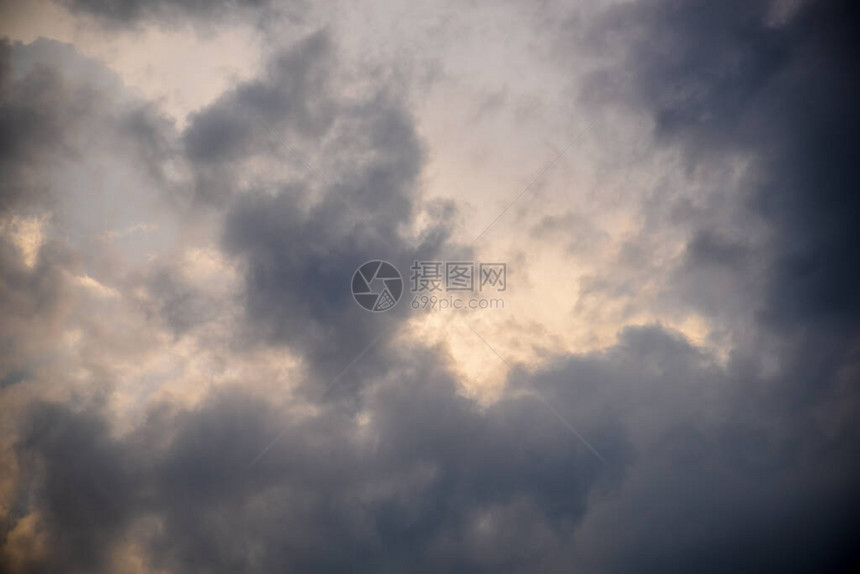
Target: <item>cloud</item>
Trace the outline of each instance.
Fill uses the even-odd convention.
[[[852,191],[857,175],[856,115],[851,111],[860,86],[853,64],[858,52],[846,29],[856,18],[856,9],[848,2],[806,2],[779,24],[772,21],[772,1],[710,4],[705,2],[636,4],[611,10],[599,31],[619,40],[622,66],[602,71],[589,90],[615,103],[623,101],[650,114],[655,122],[655,135],[662,144],[679,147],[695,169],[704,166],[730,168],[733,158],[749,156],[752,163],[741,185],[735,216],[761,221],[775,237],[756,246],[757,267],[768,272],[760,313],[777,329],[800,329],[812,322],[824,329],[840,329],[848,341],[856,336],[859,276],[853,272],[847,246],[858,244],[857,226],[851,222],[859,207]],[[714,251],[701,249],[703,236],[715,237],[712,229],[695,229],[688,253],[688,265],[709,266]],[[752,276],[739,267],[737,276]],[[747,232],[740,241],[753,240]],[[712,210],[700,214],[714,218]]]
[[[732,570],[841,572],[855,564],[858,557],[851,538],[851,517],[860,503],[850,486],[857,478],[857,428],[843,413],[857,408],[856,390],[822,397],[814,404],[796,405],[788,389],[797,384],[824,384],[801,373],[796,378],[769,378],[750,369],[758,360],[758,349],[736,349],[727,368],[683,339],[658,327],[626,328],[617,345],[599,356],[565,358],[536,375],[535,384],[553,404],[565,405],[571,420],[587,422],[591,419],[614,421],[629,439],[635,458],[620,488],[594,507],[575,534],[574,551],[567,558],[569,567],[594,568],[602,572],[650,571],[683,572],[693,569],[709,572]]]
[[[590,355],[561,358],[541,370],[520,372],[512,383],[521,390],[486,408],[463,396],[434,353],[392,350],[382,378],[375,376],[353,408],[329,407],[307,416],[285,416],[265,401],[238,390],[214,394],[193,410],[154,405],[144,422],[125,437],[111,439],[99,408],[74,412],[63,406],[38,406],[28,418],[19,451],[29,467],[45,469],[44,479],[25,478],[30,493],[19,507],[22,515],[35,512],[46,524],[50,545],[62,544],[74,532],[75,552],[61,555],[69,572],[107,563],[128,537],[144,550],[147,568],[184,572],[203,568],[211,572],[291,570],[376,572],[408,568],[410,563],[448,571],[525,572],[540,563],[551,570],[596,567],[603,573],[639,569],[723,571],[728,568],[840,571],[854,556],[847,528],[859,500],[846,494],[857,469],[853,442],[830,434],[826,423],[786,418],[778,392],[755,390],[761,382],[743,372],[743,360],[727,372],[677,334],[654,327],[626,330],[615,347]],[[604,465],[529,392],[540,391],[602,454]],[[283,437],[259,460],[253,458],[276,433]],[[98,490],[70,490],[68,476]],[[158,527],[133,528],[150,516]],[[793,550],[775,552],[769,544]]]
[[[660,323],[619,325],[616,343],[591,353],[545,352],[531,364],[514,362],[496,401],[466,397],[449,349],[402,336],[410,325],[404,304],[384,316],[368,314],[355,305],[348,288],[353,271],[368,259],[387,259],[405,271],[412,260],[472,255],[450,238],[457,204],[429,205],[422,194],[429,158],[406,87],[393,82],[349,83],[352,70],[329,29],[273,53],[260,77],[239,83],[193,115],[181,132],[150,104],[134,99],[102,67],[51,41],[0,48],[2,103],[0,279],[0,400],[3,406],[0,488],[0,569],[5,571],[328,572],[740,571],[841,572],[858,564],[851,530],[858,511],[858,279],[852,257],[857,244],[853,102],[858,94],[849,24],[855,9],[846,3],[807,2],[785,12],[766,2],[626,3],[564,24],[605,51],[580,102],[594,112],[620,108],[652,119],[654,152],[676,151],[682,172],[636,204],[635,229],[618,242],[613,230],[571,206],[526,229],[532,239],[562,240],[567,258],[601,251],[583,284],[598,301],[622,295],[656,314],[701,313],[722,338],[720,349],[699,345]],[[73,7],[127,24],[174,14],[211,17],[226,5],[77,3]],[[652,262],[651,254],[681,236],[673,256]],[[670,185],[686,179],[693,191],[681,193]],[[501,330],[483,334],[493,345]]]
[[[242,15],[257,15],[275,4],[269,0],[219,0],[215,1],[185,0],[159,0],[153,3],[141,0],[58,0],[58,3],[68,8],[71,12],[91,16],[110,24],[127,26],[154,20],[167,24],[178,19],[191,20],[206,20],[225,19],[231,16]],[[288,8],[287,13],[295,17],[299,16],[306,7],[305,2],[291,2],[281,8]]]
[[[618,478],[558,425],[533,398],[511,398],[483,412],[476,403],[459,395],[456,385],[431,353],[412,353],[391,359],[387,380],[377,381],[353,416],[332,407],[312,416],[286,418],[264,402],[239,391],[215,394],[194,410],[176,410],[167,405],[153,408],[145,422],[129,435],[113,439],[98,407],[75,411],[60,405],[39,405],[29,414],[19,446],[28,493],[18,506],[21,516],[36,512],[53,551],[42,565],[61,564],[66,571],[109,571],[112,557],[142,518],[153,515],[160,527],[132,542],[145,548],[146,567],[181,572],[203,569],[211,572],[292,570],[323,571],[375,571],[407,568],[416,563],[449,571],[520,571],[545,551],[561,549],[587,508],[587,497],[593,488],[611,489]],[[598,441],[617,466],[625,462],[624,436],[600,424],[582,428]],[[280,430],[284,436],[265,457],[252,465],[255,453]],[[7,558],[17,550],[6,547]]]
[[[132,472],[130,452],[109,439],[105,422],[95,417],[80,416],[59,405],[39,404],[33,406],[18,444],[22,456],[20,460],[24,475],[28,477],[27,486],[35,490],[25,495],[36,495],[40,515],[39,522],[50,542],[51,554],[36,558],[36,563],[18,564],[22,571],[40,571],[61,569],[72,572],[101,571],[107,562],[111,545],[115,543],[120,533],[118,529],[137,508],[131,497],[135,493],[137,477]]]
[[[664,188],[646,208],[641,241],[674,224],[687,232],[683,250],[658,280],[664,308],[693,310],[711,318],[716,329],[725,329],[733,342],[718,400],[703,397],[690,420],[675,402],[687,389],[660,398],[653,411],[670,414],[658,445],[635,444],[639,462],[626,483],[631,494],[620,493],[607,510],[597,510],[581,531],[601,555],[588,565],[600,571],[658,570],[665,571],[711,570],[842,571],[857,562],[849,539],[849,513],[858,504],[848,485],[856,480],[857,425],[844,414],[857,408],[859,396],[850,381],[858,371],[858,276],[848,257],[849,246],[860,243],[856,224],[857,136],[853,103],[857,99],[856,44],[849,40],[847,26],[856,20],[856,9],[847,2],[807,2],[775,23],[770,2],[653,2],[612,7],[585,35],[614,56],[593,75],[582,100],[597,109],[619,105],[651,117],[656,145],[678,151],[684,159],[688,184],[704,184],[697,198]],[[649,394],[667,383],[647,380],[651,359],[645,354],[635,362]],[[712,383],[700,371],[686,377],[696,396]],[[646,250],[626,263],[647,271]],[[634,394],[630,403],[646,409],[651,399]],[[715,421],[706,422],[715,404],[727,409]],[[618,543],[603,548],[600,539],[618,537]],[[605,382],[599,393],[618,399]],[[582,385],[572,385],[579,399],[584,401]],[[816,537],[800,526],[815,523]],[[673,496],[672,503],[643,503]],[[596,372],[585,379],[607,381]],[[777,543],[793,551],[774,552]],[[624,408],[610,399],[606,408]]]
[[[370,317],[355,304],[348,288],[353,272],[366,261],[385,258],[406,274],[413,259],[432,259],[449,240],[449,223],[431,215],[429,228],[417,237],[414,230],[417,216],[422,210],[419,175],[424,165],[424,154],[410,115],[396,95],[379,91],[361,99],[332,97],[330,70],[334,62],[326,35],[316,34],[290,53],[277,57],[267,77],[241,86],[193,118],[185,137],[191,159],[206,171],[211,160],[219,171],[226,162],[269,156],[287,162],[296,157],[290,141],[309,134],[322,141],[316,168],[304,161],[298,164],[304,174],[252,182],[244,193],[233,193],[227,207],[223,241],[225,251],[237,257],[244,270],[244,298],[250,338],[295,346],[324,379],[331,379],[377,337],[393,334],[394,326],[409,314],[405,304],[383,317]],[[216,129],[218,138],[201,135]]]
[[[4,350],[2,363],[4,371],[11,356],[20,369],[29,361],[42,362],[38,355],[57,342],[64,332],[88,307],[73,286],[110,299],[119,295],[112,285],[118,281],[120,267],[97,237],[109,234],[111,224],[122,226],[126,217],[141,217],[144,210],[170,197],[173,181],[163,174],[168,145],[155,137],[168,141],[171,131],[152,110],[126,93],[117,77],[102,66],[78,55],[71,46],[41,39],[27,45],[4,43],[0,48],[3,64],[0,82],[2,137],[4,141],[0,157],[3,175],[0,193],[0,247],[3,263],[0,267],[0,303],[6,319],[0,333]],[[87,202],[98,195],[100,211]],[[163,185],[162,193],[153,193],[153,182]]]
[[[46,200],[48,184],[44,179],[45,166],[49,165],[67,150],[69,135],[74,132],[78,120],[90,110],[91,103],[83,92],[68,89],[62,82],[62,77],[49,68],[36,69],[21,79],[15,77],[12,46],[6,38],[0,44],[0,93],[2,97],[2,109],[0,131],[0,167],[4,176],[0,188],[0,213],[5,213],[15,208],[38,205]]]

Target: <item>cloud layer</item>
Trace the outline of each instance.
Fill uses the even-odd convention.
[[[631,180],[628,204],[593,220],[572,210],[512,215],[511,249],[501,239],[480,252],[457,235],[462,215],[484,196],[452,197],[431,189],[441,153],[429,145],[414,77],[380,73],[372,55],[345,53],[335,28],[317,29],[271,50],[258,77],[239,82],[179,124],[126,87],[118,75],[53,40],[0,44],[0,405],[7,414],[0,427],[0,570],[11,572],[727,572],[846,572],[857,565],[860,345],[856,157],[857,50],[850,32],[858,10],[847,2],[674,2],[658,0],[583,11],[551,3],[527,21],[561,56],[540,61],[575,98],[578,114],[621,119],[646,142],[643,161],[658,183]],[[485,355],[505,369],[500,392],[488,398],[467,391],[462,354],[453,342],[425,335],[453,327],[414,314],[403,301],[393,312],[371,316],[354,303],[348,287],[353,271],[366,260],[387,259],[404,271],[414,259],[474,259],[504,251],[522,255],[521,295],[537,307],[552,289],[574,293],[573,314],[587,299],[617,310],[616,342],[591,351],[541,346],[547,326],[514,313],[497,322],[470,314],[461,318],[478,340],[472,361]],[[110,30],[182,15],[207,24],[284,8],[266,3],[68,2],[69,14],[94,14]],[[592,265],[575,285],[539,276],[537,261],[557,247],[556,268]],[[669,324],[692,315],[707,326],[700,341]],[[615,156],[607,135],[600,154],[581,146],[577,161]],[[652,320],[642,325],[627,308],[645,309]]]

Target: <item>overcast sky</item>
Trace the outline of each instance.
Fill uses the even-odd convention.
[[[857,572],[860,567],[860,152],[858,5],[847,0],[546,0],[527,2],[348,0],[0,0],[0,231],[0,572],[137,574],[486,572],[517,573]],[[506,264],[505,284],[441,296],[494,302],[491,308],[426,308],[410,277],[414,262],[475,263]],[[389,261],[402,275],[403,292],[394,308],[370,313],[352,293],[362,263]],[[368,277],[374,292],[391,288],[392,283]]]

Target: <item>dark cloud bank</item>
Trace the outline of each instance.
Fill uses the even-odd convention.
[[[727,366],[659,326],[624,329],[616,346],[592,355],[558,357],[539,370],[511,376],[511,390],[537,388],[603,455],[602,464],[526,391],[483,408],[460,395],[440,351],[405,347],[388,336],[344,379],[350,393],[307,394],[320,410],[313,417],[293,418],[242,389],[215,393],[192,411],[156,404],[138,429],[117,438],[99,407],[37,403],[22,417],[16,451],[20,471],[16,504],[4,521],[3,570],[13,572],[97,572],[109,570],[112,552],[134,539],[150,567],[170,572],[846,572],[858,566],[858,411],[860,282],[857,215],[858,54],[853,41],[857,7],[847,2],[805,2],[787,20],[774,22],[768,3],[707,1],[645,3],[612,10],[595,27],[622,56],[595,81],[604,101],[621,102],[654,115],[658,145],[681,146],[692,165],[717,164],[734,154],[750,154],[755,165],[740,206],[766,222],[773,234],[759,251],[704,224],[691,236],[680,276],[706,282],[710,273],[728,274],[754,313],[743,318],[751,344],[732,350]],[[399,315],[372,323],[348,300],[344,281],[362,261],[386,253],[396,262],[440,249],[448,240],[442,223],[413,249],[398,233],[413,220],[422,153],[408,114],[391,94],[357,103],[328,99],[323,68],[334,57],[325,36],[315,36],[275,62],[263,78],[238,87],[195,116],[181,139],[194,176],[185,194],[224,216],[223,249],[243,265],[246,344],[287,345],[309,359],[308,389],[318,389],[368,342],[403,319]],[[3,79],[3,168],[14,184],[3,188],[3,210],[23,202],[17,167],[65,133],[52,118],[71,104],[64,98],[20,97],[28,80]],[[348,163],[355,148],[371,154],[358,170],[345,176],[333,162],[322,183],[314,178],[262,183],[264,194],[236,194],[242,183],[232,174],[248,156],[287,155],[272,133],[298,139],[337,134],[338,156]],[[8,537],[19,518],[38,511],[48,551],[23,560]],[[4,254],[0,294],[49,274],[8,263]],[[684,303],[718,317],[721,306],[680,287]],[[764,289],[745,289],[751,266],[765,275]],[[283,438],[253,465],[254,455],[284,428]],[[18,126],[25,104],[41,122]]]
[[[179,22],[198,21],[203,22],[214,19],[225,19],[239,16],[260,19],[261,14],[269,15],[274,7],[280,8],[289,16],[297,17],[308,8],[309,3],[302,0],[294,0],[278,3],[271,0],[57,0],[61,4],[73,13],[87,15],[111,26],[126,26],[155,21],[169,25]]]

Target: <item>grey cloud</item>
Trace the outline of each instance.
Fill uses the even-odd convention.
[[[307,3],[295,0],[280,4],[271,0],[159,0],[155,1],[137,0],[56,0],[59,4],[64,6],[74,13],[92,16],[104,22],[116,25],[132,25],[153,20],[165,23],[171,23],[177,20],[205,21],[228,18],[242,15],[256,19],[261,18],[263,12],[275,5],[279,6],[289,16],[298,19],[307,8]]]
[[[37,119],[59,113],[65,123],[56,128],[71,141],[68,153],[73,157],[88,155],[78,137],[83,128],[99,135],[110,153],[124,155],[123,161],[157,191],[135,201],[163,202],[188,223],[227,212],[222,244],[244,270],[246,329],[236,337],[243,342],[289,343],[308,355],[309,364],[329,380],[371,341],[405,317],[405,304],[393,315],[370,318],[351,300],[348,287],[353,271],[368,259],[385,258],[395,263],[405,274],[413,258],[431,258],[448,241],[450,208],[427,207],[433,221],[422,237],[412,238],[411,226],[420,207],[418,175],[423,165],[423,150],[399,94],[383,90],[364,98],[339,97],[331,84],[338,62],[327,33],[321,32],[274,56],[261,78],[243,83],[191,117],[188,129],[180,135],[153,107],[131,100],[120,103],[113,77],[102,77],[67,47],[46,41],[21,48],[22,70],[45,69],[68,84],[54,64],[61,61],[79,91],[53,89],[51,102],[28,98]],[[182,282],[169,260],[160,262],[162,270],[143,280],[154,296],[151,310],[179,335],[214,316],[207,307],[219,303]],[[293,167],[292,174],[249,181],[242,179],[260,160]],[[9,158],[12,169],[56,173],[59,166],[33,168],[50,146],[31,145],[33,158]],[[66,211],[79,209],[71,194],[48,188],[43,204],[47,205],[62,196],[65,205],[53,205],[52,212],[64,219]],[[101,103],[76,113],[64,111],[67,99]],[[168,223],[157,235],[167,242],[174,232]],[[105,262],[89,254],[86,263],[105,269]],[[317,151],[320,163],[314,169],[305,158]],[[133,288],[128,279],[116,275],[113,283]],[[177,166],[190,174],[190,182],[175,174]]]
[[[852,255],[860,241],[854,220],[860,210],[854,190],[857,183],[857,115],[853,107],[860,89],[856,69],[857,47],[847,30],[858,14],[855,5],[845,2],[807,2],[787,21],[775,26],[767,19],[770,3],[663,5],[645,9],[636,21],[653,23],[649,34],[660,41],[650,44],[643,34],[632,42],[628,64],[633,72],[633,101],[656,114],[658,134],[668,143],[680,145],[693,164],[717,164],[734,154],[749,154],[754,164],[739,208],[766,222],[770,238],[745,256],[748,265],[721,266],[732,293],[747,293],[761,336],[770,337],[785,376],[782,391],[796,402],[795,409],[804,410],[803,400],[819,400],[839,390],[840,372],[855,372],[860,302],[860,280]],[[713,250],[698,249],[693,241],[686,264],[697,270],[713,268]],[[674,49],[661,57],[661,43],[669,43]]]
[[[174,206],[187,209],[189,192],[187,191],[188,185],[184,179],[187,164],[182,149],[183,145],[173,122],[158,111],[156,106],[143,102],[137,102],[117,118],[115,130],[118,139],[133,157],[140,170],[159,191],[161,198]]]
[[[859,210],[856,198],[857,128],[854,107],[859,87],[856,70],[857,46],[848,30],[856,20],[856,8],[850,2],[804,2],[786,22],[773,22],[774,2],[759,2],[687,3],[657,2],[612,9],[599,31],[617,41],[624,66],[602,71],[590,88],[591,94],[616,104],[624,101],[653,115],[658,141],[681,148],[692,166],[717,165],[739,155],[753,158],[752,174],[745,180],[740,209],[763,221],[777,234],[776,240],[759,248],[757,266],[768,273],[761,306],[762,316],[777,329],[801,329],[811,321],[826,329],[840,329],[847,338],[857,336],[859,280],[851,254],[860,241],[854,219]],[[699,233],[695,232],[690,257],[710,256],[694,248]]]
[[[295,164],[294,146],[316,148],[334,120],[337,105],[330,94],[331,68],[337,64],[328,34],[319,31],[292,49],[273,55],[262,78],[241,84],[220,97],[216,102],[191,116],[190,124],[182,137],[186,155],[194,167],[196,197],[208,203],[222,203],[241,185],[237,176],[244,161],[255,158],[273,158]]]
[[[276,134],[291,135],[292,129],[303,135],[319,137],[331,123],[333,105],[327,83],[331,75],[330,68],[336,63],[328,35],[319,31],[293,49],[274,56],[268,65],[265,77],[240,85],[221,97],[218,101],[192,117],[192,122],[184,136],[189,157],[198,162],[216,162],[251,155],[265,150],[267,146],[277,147]]]
[[[32,243],[27,254],[15,237],[25,218],[42,216],[57,206],[58,197],[50,175],[57,165],[74,157],[78,151],[75,135],[94,108],[93,89],[85,83],[70,82],[61,69],[49,63],[58,60],[68,62],[66,49],[58,44],[39,40],[26,47],[3,40],[0,44],[0,231],[0,376],[4,388],[14,393],[20,384],[32,378],[36,367],[44,362],[44,350],[60,340],[64,323],[73,310],[75,302],[74,291],[70,278],[81,269],[81,256],[61,237],[45,235],[39,245],[36,237],[19,238]],[[4,478],[9,475],[4,467]]]
[[[22,479],[32,490],[20,503],[20,514],[38,510],[48,523],[49,543],[62,545],[74,540],[76,549],[57,553],[67,570],[104,571],[112,551],[133,532],[129,527],[142,516],[154,516],[162,527],[142,541],[148,566],[175,572],[290,571],[324,572],[421,570],[529,572],[545,552],[563,549],[586,510],[590,491],[614,489],[629,454],[619,429],[597,423],[580,427],[597,441],[616,467],[607,469],[532,398],[510,398],[485,411],[457,392],[455,383],[431,353],[394,354],[386,368],[391,377],[363,395],[360,409],[370,417],[365,426],[339,408],[329,408],[310,418],[286,418],[259,399],[235,391],[211,396],[201,407],[190,411],[155,409],[139,428],[122,439],[111,438],[98,410],[70,411],[66,406],[39,406],[30,416],[18,450],[32,468],[44,469],[43,480]],[[255,454],[281,429],[284,437],[260,460],[251,466]]]
[[[667,419],[658,441],[649,447],[637,443],[638,462],[610,511],[594,513],[580,535],[593,542],[579,559],[599,571],[846,571],[858,563],[851,516],[856,510],[858,427],[850,414],[860,406],[856,385],[860,292],[853,254],[860,242],[854,220],[860,211],[855,192],[857,180],[857,44],[846,30],[856,24],[857,8],[848,2],[804,2],[789,19],[775,24],[771,17],[772,2],[653,2],[611,7],[589,37],[618,59],[595,75],[583,98],[590,106],[625,105],[654,118],[656,143],[682,151],[691,177],[730,166],[735,157],[751,159],[751,170],[739,183],[740,193],[717,186],[697,213],[667,194],[648,206],[659,226],[678,216],[690,231],[685,251],[663,286],[667,309],[692,308],[731,332],[733,344],[725,377],[691,371],[678,396],[698,395],[715,382],[721,387],[716,402],[701,396],[699,406],[677,405],[678,395],[655,398],[654,411]],[[649,354],[639,360],[639,383],[650,393],[666,384],[664,364],[652,365],[662,380],[649,380]],[[766,232],[757,237],[743,222],[761,222]],[[637,408],[648,408],[651,398],[634,394]],[[604,384],[600,392],[608,399],[619,396]],[[617,537],[617,546],[600,543],[609,536]],[[586,388],[574,385],[581,400]],[[606,409],[622,408],[610,401]]]
[[[169,267],[160,267],[152,271],[145,281],[151,298],[151,314],[165,322],[168,327],[175,335],[180,336],[212,319],[217,313],[215,306],[223,303],[201,292],[182,278],[177,270]]]
[[[382,377],[359,370],[351,376],[369,378],[353,406],[330,405],[310,417],[285,416],[262,399],[239,391],[216,393],[192,411],[157,407],[137,429],[120,439],[110,438],[98,411],[69,412],[64,406],[42,406],[31,415],[19,453],[49,473],[43,481],[24,480],[32,489],[19,511],[39,510],[50,518],[63,512],[52,500],[79,509],[68,522],[52,521],[50,533],[62,541],[67,528],[78,533],[77,545],[108,554],[141,516],[153,517],[161,526],[139,540],[149,566],[174,572],[209,571],[387,572],[408,569],[461,572],[559,572],[589,568],[601,572],[654,571],[741,571],[840,572],[856,559],[848,528],[860,502],[849,488],[857,474],[857,434],[832,433],[831,423],[789,410],[779,388],[747,370],[740,352],[726,370],[680,336],[654,326],[625,330],[616,346],[596,354],[561,357],[540,371],[518,371],[510,383],[526,393],[537,390],[606,458],[604,465],[533,396],[515,393],[486,408],[462,396],[434,352],[389,348]],[[86,486],[100,479],[80,465],[100,469],[115,483],[107,500],[86,487],[70,493],[58,477],[78,476]],[[46,445],[76,441],[85,436],[81,460]],[[260,460],[250,463],[277,432],[283,437]],[[71,564],[99,564],[96,556],[70,554]],[[49,431],[59,425],[73,430],[65,440]],[[96,524],[85,517],[107,505]],[[102,519],[120,534],[105,537]]]
[[[124,435],[115,434],[102,407],[78,410],[66,405],[38,404],[22,418],[17,449],[18,474],[15,501],[4,521],[0,565],[6,571],[110,571],[115,552],[136,541],[147,565],[173,572],[297,571],[642,572],[841,572],[858,564],[852,537],[858,502],[857,290],[853,143],[855,80],[848,26],[853,8],[841,3],[805,3],[794,17],[776,27],[768,23],[765,3],[652,3],[613,8],[598,32],[612,32],[624,50],[622,66],[608,70],[613,83],[594,85],[655,116],[660,144],[683,148],[691,165],[716,165],[735,154],[752,154],[756,169],[740,209],[765,220],[774,234],[762,245],[698,218],[667,293],[714,317],[726,313],[727,300],[743,299],[731,319],[759,310],[735,324],[752,332],[722,361],[659,326],[624,329],[617,345],[596,354],[559,356],[539,370],[516,366],[509,395],[486,407],[462,396],[441,352],[402,345],[386,335],[403,320],[406,312],[371,317],[352,302],[347,288],[352,271],[367,259],[382,257],[405,269],[412,258],[428,259],[449,243],[446,212],[415,248],[404,239],[420,206],[419,182],[424,156],[409,113],[396,94],[384,93],[356,102],[333,96],[327,70],[338,62],[324,35],[316,36],[276,60],[262,78],[239,86],[193,117],[181,141],[205,204],[224,219],[223,248],[243,270],[244,343],[291,346],[310,364],[315,415],[287,414],[248,390],[212,394],[190,411],[162,404]],[[62,311],[63,272],[75,259],[55,243],[46,244],[34,269],[26,268],[11,243],[0,240],[2,311],[20,325],[35,311],[47,319]],[[180,335],[206,319],[192,304],[194,293],[168,264],[147,277],[161,315]],[[248,183],[236,176],[246,161],[290,158],[285,141],[307,152],[318,141],[321,172]],[[179,149],[148,111],[123,124],[140,137],[133,148],[140,165],[155,166]],[[49,552],[26,563],[16,562],[22,519],[38,512]],[[322,385],[378,336],[379,344],[339,382],[351,400],[321,400]],[[2,84],[14,110],[36,101],[51,119],[53,87],[26,99],[17,80]],[[38,131],[8,140],[11,167],[43,149]],[[602,454],[604,465],[533,396],[533,387]],[[14,190],[3,195],[18,210],[24,195]],[[253,465],[254,457],[281,431],[281,439]],[[752,272],[764,275],[763,289],[750,289]],[[14,363],[5,378],[29,367]],[[544,222],[563,231],[564,219]]]
[[[27,479],[22,485],[21,510],[25,510],[28,500],[37,500],[51,544],[51,553],[33,562],[19,565],[26,572],[58,571],[73,572],[103,571],[108,557],[106,550],[117,541],[121,527],[136,510],[135,494],[138,490],[129,451],[108,437],[105,422],[99,418],[73,412],[65,406],[38,404],[33,406],[23,428],[18,446],[22,473]]]
[[[784,571],[793,572],[844,572],[860,558],[853,543],[852,517],[860,504],[852,486],[858,478],[858,436],[856,423],[838,416],[839,421],[818,419],[820,412],[840,413],[843,401],[849,400],[848,412],[858,407],[857,395],[820,397],[816,404],[797,407],[785,389],[797,383],[810,384],[807,373],[797,373],[797,381],[773,379],[749,369],[757,349],[735,351],[726,368],[682,339],[655,327],[624,330],[617,346],[600,355],[563,358],[534,376],[534,384],[572,420],[588,425],[589,420],[613,420],[629,438],[635,457],[622,486],[605,499],[606,505],[595,504],[576,533],[572,551],[558,558],[559,569],[590,569],[601,572],[657,571],[666,572]]]
[[[144,207],[151,209],[160,202],[175,202],[182,187],[166,175],[166,165],[177,149],[174,127],[150,107],[126,94],[119,79],[102,65],[80,56],[71,46],[41,38],[28,45],[3,43],[0,47],[0,125],[0,171],[0,224],[5,232],[0,240],[0,306],[3,310],[1,376],[5,377],[10,369],[26,369],[35,352],[56,342],[72,316],[87,317],[86,304],[73,285],[75,275],[118,280],[118,266],[101,239],[114,225],[123,226],[138,222]],[[41,238],[30,237],[33,259],[29,264],[13,238],[13,230],[22,217],[42,218]],[[108,175],[113,169],[123,174],[121,179],[108,179],[93,187],[91,180],[82,182],[82,173]],[[103,190],[97,203],[100,213],[83,204],[94,197],[94,188]]]
[[[36,68],[22,78],[16,78],[16,65],[13,59],[13,48],[6,38],[0,44],[0,125],[0,170],[3,176],[0,186],[0,214],[16,208],[34,207],[48,200],[49,184],[43,176],[51,162],[68,153],[68,138],[78,124],[79,118],[91,110],[91,103],[84,92],[67,90],[60,75],[50,67]]]
[[[59,174],[73,180],[74,170],[84,165],[104,170],[106,161],[101,154],[111,154],[112,167],[137,170],[146,184],[158,183],[166,197],[180,192],[166,174],[169,161],[181,161],[176,156],[178,144],[173,124],[150,105],[129,95],[119,78],[102,64],[79,55],[73,46],[42,38],[26,45],[4,41],[0,46],[0,123],[0,168],[4,176],[0,189],[0,211],[30,216],[45,210],[64,216],[78,191],[73,181],[59,180]],[[130,196],[142,193],[130,181],[125,191]]]
[[[736,317],[749,312],[751,302],[755,306],[754,297],[761,294],[760,278],[764,271],[758,267],[762,262],[761,258],[751,246],[746,245],[743,238],[735,239],[710,230],[702,229],[686,245],[682,263],[675,269],[670,277],[674,288],[674,294],[681,294],[682,298],[710,316],[730,315]],[[749,297],[738,297],[738,292],[746,292]],[[668,304],[677,300],[667,295]]]
[[[0,326],[0,376],[5,382],[16,380],[14,374],[26,372],[30,368],[34,350],[42,344],[59,336],[59,327],[69,312],[72,301],[67,273],[75,269],[77,262],[71,250],[60,242],[50,241],[41,247],[37,264],[32,268],[26,265],[17,247],[5,238],[0,237],[0,312],[4,318]]]
[[[431,259],[448,241],[448,223],[438,218],[413,246],[412,226],[420,207],[419,176],[425,157],[410,115],[395,94],[379,93],[359,101],[333,98],[323,91],[332,61],[326,36],[317,34],[277,61],[266,78],[240,87],[196,116],[185,137],[199,166],[212,153],[243,157],[256,151],[289,161],[294,151],[279,144],[278,138],[291,138],[295,132],[312,134],[319,140],[321,167],[302,178],[281,179],[255,186],[249,193],[233,193],[227,209],[223,243],[226,251],[238,257],[244,269],[245,305],[252,339],[295,345],[326,380],[332,378],[370,343],[390,330],[408,314],[408,301],[384,317],[369,315],[355,304],[348,289],[353,272],[367,260],[382,259],[395,263],[406,279],[412,259]],[[230,125],[214,152],[211,138],[200,136],[214,126]]]

